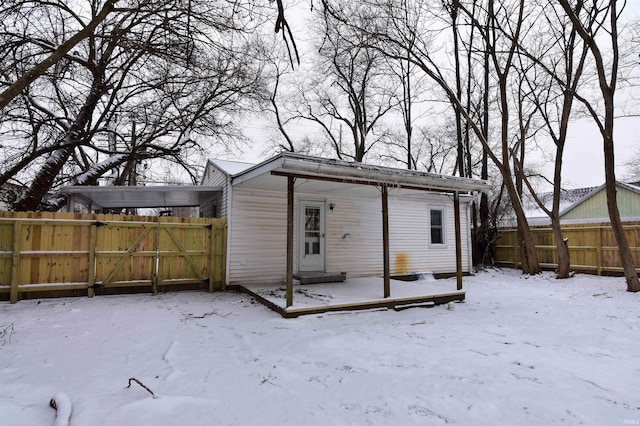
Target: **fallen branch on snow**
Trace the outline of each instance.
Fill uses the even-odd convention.
[[[155,392],[152,391],[145,385],[137,379],[135,378],[129,378],[127,389],[131,387],[132,380],[138,384],[148,392],[151,394],[154,399],[155,399],[159,398],[153,393]]]
[[[66,394],[62,392],[58,392],[50,399],[49,405],[57,411],[54,426],[68,426],[71,415],[72,407],[71,401],[70,397]]]

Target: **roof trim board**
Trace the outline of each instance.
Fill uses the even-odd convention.
[[[143,208],[166,207],[182,207],[199,206],[203,200],[222,191],[222,187],[215,187],[195,185],[185,185],[183,186],[70,186],[61,188],[62,193],[76,196],[98,208]]]
[[[232,185],[240,185],[265,174],[301,177],[311,179],[357,184],[378,185],[444,192],[464,192],[487,191],[492,187],[488,182],[476,179],[463,178],[409,170],[392,168],[337,160],[331,160],[290,153],[283,153],[232,177]]]

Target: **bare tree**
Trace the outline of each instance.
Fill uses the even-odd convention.
[[[93,184],[108,171],[122,167],[129,170],[140,160],[160,157],[169,159],[190,169],[189,152],[203,148],[194,141],[199,134],[222,142],[240,134],[231,117],[245,108],[244,99],[256,98],[262,86],[261,70],[253,66],[241,33],[245,24],[243,14],[220,3],[215,11],[209,3],[194,1],[139,4],[132,8],[121,7],[111,14],[96,31],[56,64],[48,76],[40,79],[23,92],[20,103],[13,106],[3,118],[5,128],[21,127],[31,144],[23,156],[19,155],[21,140],[13,151],[0,171],[0,179],[14,178],[17,171],[28,175],[27,166],[34,170],[32,182],[24,195],[18,199],[14,207],[21,210],[59,207],[60,200],[44,205],[45,194],[62,183]],[[107,144],[106,139],[118,142]],[[233,32],[235,37],[224,37]]]
[[[389,73],[385,66],[386,62],[380,52],[366,46],[366,42],[348,26],[336,19],[323,8],[321,15],[322,19],[320,29],[322,40],[318,48],[318,59],[314,65],[317,71],[315,78],[300,91],[301,105],[299,112],[300,117],[318,124],[329,140],[334,154],[339,158],[349,158],[360,163],[377,142],[385,138],[386,131],[379,131],[381,119],[394,107],[393,98],[395,87],[389,87]],[[343,139],[343,130],[351,142],[347,144]]]
[[[522,74],[528,89],[528,96],[536,107],[548,135],[555,146],[552,205],[548,207],[538,195],[524,172],[524,162],[520,161],[518,165],[519,172],[531,195],[542,210],[549,216],[556,241],[558,260],[557,278],[569,278],[571,264],[568,243],[563,234],[560,222],[560,203],[561,199],[563,155],[573,111],[573,107],[579,87],[585,85],[585,77],[584,73],[588,50],[587,45],[581,41],[572,25],[561,9],[551,5],[540,9],[538,33],[534,33],[532,40],[521,45],[520,68],[527,71]]]
[[[448,16],[451,27],[453,42],[453,48],[452,53],[454,62],[455,84],[455,94],[457,98],[462,101],[462,94],[463,86],[461,64],[461,53],[458,17],[461,12],[460,7],[460,0],[442,0],[442,5]],[[463,137],[463,126],[461,112],[452,102],[453,111],[455,116],[455,122],[457,145],[457,154],[456,167],[459,176],[463,177],[467,176],[471,177],[470,170],[466,170],[465,163],[465,149]]]
[[[278,43],[274,40],[260,43],[260,56],[264,58],[265,64],[265,78],[268,82],[268,86],[267,99],[265,99],[265,104],[275,120],[275,126],[277,134],[273,143],[273,149],[277,151],[283,151],[294,152],[299,151],[300,147],[291,135],[288,129],[289,125],[297,118],[296,114],[292,113],[288,104],[291,98],[292,87],[291,80],[293,68],[288,60],[284,58],[284,54],[283,49],[279,47]]]
[[[55,0],[51,2],[43,2],[39,5],[35,2],[35,6],[45,8],[53,5],[60,10],[66,12],[71,19],[76,21],[82,27],[67,39],[58,44],[43,39],[39,46],[40,51],[33,53],[34,57],[47,56],[37,62],[29,69],[24,69],[14,82],[2,85],[8,85],[0,94],[0,111],[6,106],[28,86],[61,60],[76,46],[81,42],[92,35],[97,26],[101,24],[114,9],[118,1],[123,4],[122,0],[106,0],[99,11],[92,6],[92,18],[87,23],[82,16],[74,11],[74,7],[66,1]],[[283,41],[288,53],[291,64],[300,63],[299,52],[292,31],[285,13],[286,9],[282,0],[276,0],[276,7],[275,32],[282,34]],[[30,15],[34,5],[20,0],[5,0],[0,10],[0,18],[12,15],[23,15],[23,9],[26,5],[26,15]],[[247,9],[250,5],[240,2],[228,3],[229,7],[238,12]],[[313,9],[313,2],[310,7]]]
[[[617,203],[615,168],[614,143],[615,105],[614,99],[618,80],[619,55],[618,34],[618,26],[619,14],[624,7],[624,3],[619,11],[617,0],[593,1],[594,8],[581,8],[582,1],[574,2],[567,0],[558,0],[558,4],[562,7],[578,35],[588,47],[596,67],[600,92],[599,100],[604,103],[604,111],[600,112],[595,103],[582,96],[578,97],[585,106],[598,127],[603,139],[605,167],[605,180],[608,210],[612,228],[617,243],[627,285],[627,291],[636,292],[640,291],[640,283],[635,267],[634,259],[621,221]],[[606,42],[606,49],[610,51],[610,58],[606,58],[604,52]],[[606,28],[605,32],[597,31],[600,27]]]
[[[640,182],[640,149],[636,148],[629,158],[623,163],[626,168],[626,172],[624,177],[626,181],[635,183]]]
[[[424,90],[424,85],[422,80],[417,73],[417,67],[412,64],[410,54],[411,48],[416,40],[415,34],[413,38],[407,41],[408,46],[405,58],[390,61],[389,68],[396,77],[399,82],[402,89],[402,93],[398,95],[398,108],[400,111],[406,140],[404,144],[396,144],[404,151],[406,151],[406,160],[405,164],[408,169],[417,169],[418,158],[419,156],[413,145],[413,140],[414,122],[417,118],[415,112],[415,105],[418,101]],[[412,16],[406,15],[405,19],[410,23],[413,18]]]
[[[371,39],[370,43],[387,56],[398,59],[403,58],[407,49],[407,40],[415,34],[423,38],[411,48],[411,61],[417,66],[437,84],[451,103],[458,109],[501,174],[521,230],[521,235],[523,262],[523,272],[533,274],[540,272],[535,245],[515,183],[512,168],[510,100],[511,92],[510,79],[513,72],[518,45],[523,32],[529,30],[534,25],[529,19],[524,2],[502,2],[496,5],[495,1],[488,1],[486,9],[476,8],[476,16],[472,15],[469,9],[460,4],[461,9],[465,15],[476,27],[485,44],[497,92],[500,126],[497,145],[493,145],[483,133],[478,120],[471,116],[469,109],[457,95],[455,77],[448,74],[445,67],[438,63],[438,58],[433,49],[433,39],[438,35],[431,29],[427,18],[418,27],[408,25],[403,8],[410,7],[415,8],[413,15],[424,14],[426,18],[430,9],[425,2],[414,2],[409,5],[401,1],[387,0],[379,0],[358,8],[357,13],[366,13],[368,17],[367,26],[359,26],[358,30],[368,35]],[[355,25],[360,19],[352,19],[352,15],[346,16],[343,11],[328,6],[328,10],[343,22]],[[478,14],[484,14],[486,19],[479,19]]]
[[[90,21],[85,23],[83,18],[74,12],[73,7],[65,1],[54,1],[55,6],[81,25],[81,29],[59,45],[54,44],[49,40],[41,40],[38,44],[39,51],[31,53],[35,57],[47,55],[44,59],[40,60],[31,68],[23,72],[19,78],[0,93],[0,111],[4,108],[30,84],[45,73],[50,68],[61,60],[76,46],[82,41],[92,35],[97,26],[101,24],[112,11],[118,0],[106,0],[99,11],[95,9]],[[33,10],[33,6],[25,5],[26,1],[6,0],[0,10],[0,20],[9,16],[22,16],[27,17]],[[10,41],[5,41],[5,48],[20,45],[24,42],[19,34],[13,33]],[[45,8],[44,2],[40,7]]]

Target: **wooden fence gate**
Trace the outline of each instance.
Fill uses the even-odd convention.
[[[156,292],[166,290],[193,289],[223,290],[225,281],[226,253],[226,219],[130,216],[91,214],[21,212],[0,212],[0,298],[13,302],[32,296],[81,295],[108,294],[120,291]]]

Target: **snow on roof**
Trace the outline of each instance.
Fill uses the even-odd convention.
[[[209,161],[218,168],[224,172],[229,175],[235,175],[243,172],[256,165],[253,163],[234,161],[215,159]]]
[[[243,184],[251,180],[272,173],[277,172],[283,175],[294,175],[314,179],[338,179],[345,183],[364,183],[370,185],[376,185],[383,184],[441,191],[484,191],[490,189],[490,183],[481,180],[443,175],[413,170],[401,169],[362,163],[316,157],[287,152],[283,152],[276,156],[250,168],[233,177],[232,185],[238,185]]]
[[[562,212],[566,209],[592,192],[601,187],[597,186],[590,187],[571,189],[563,189],[560,194],[560,212]],[[539,218],[548,219],[548,217],[544,211],[540,208],[531,195],[527,194],[523,198],[523,207],[525,211],[525,215],[529,218]],[[538,194],[538,196],[547,209],[551,210],[553,201],[553,192],[546,192]]]
[[[589,187],[562,190],[560,194],[560,206],[559,210],[561,217],[580,204],[605,188],[605,184]],[[546,213],[542,210],[530,194],[526,194],[523,198],[523,206],[530,225],[542,225],[550,223],[550,220]],[[551,210],[553,201],[553,192],[538,193],[538,197],[544,204],[547,209]],[[618,181],[617,185],[640,194],[640,182],[633,182],[627,183]],[[505,222],[511,225],[514,219],[511,217]]]

